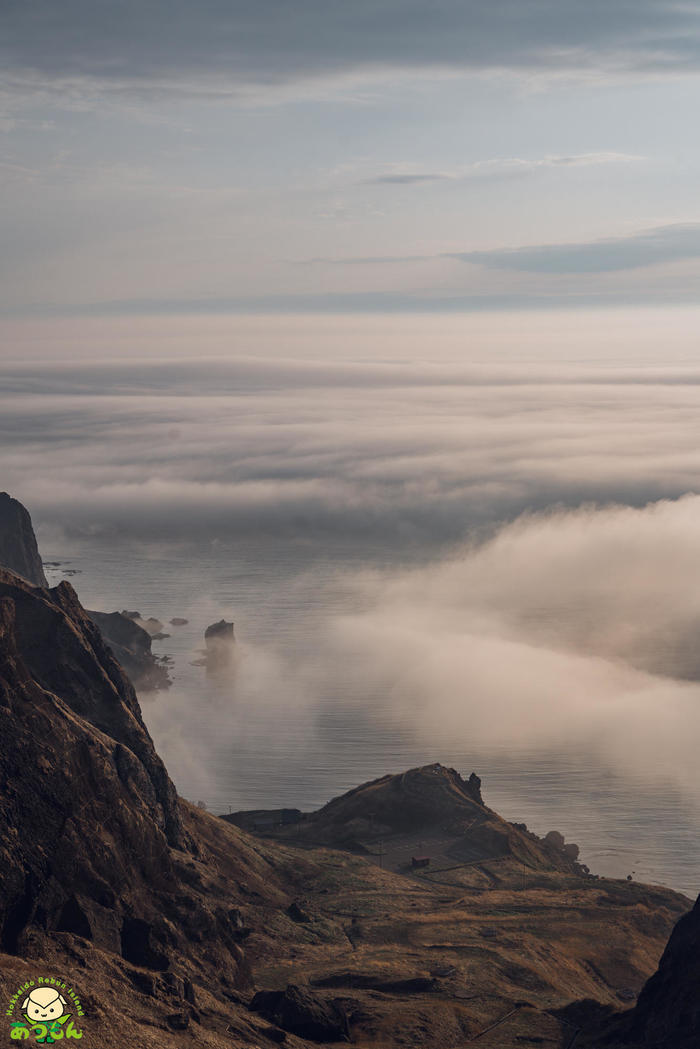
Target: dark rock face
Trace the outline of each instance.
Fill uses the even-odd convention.
[[[8,598],[14,608],[14,629],[8,636],[8,644],[14,643],[17,655],[38,688],[60,698],[75,715],[84,719],[135,758],[140,768],[140,779],[145,775],[155,806],[153,811],[172,845],[182,841],[175,791],[143,723],[139,705],[133,688],[94,624],[80,604],[73,588],[65,580],[52,590],[42,593],[32,588],[11,573],[0,569],[0,598]]]
[[[197,661],[197,665],[205,666],[207,670],[214,673],[225,670],[232,662],[235,649],[234,624],[223,619],[207,627],[205,631],[205,649],[203,658]]]
[[[305,988],[290,984],[285,991],[260,991],[253,998],[250,1008],[281,1028],[299,1037],[322,1043],[345,1041],[350,1041],[347,1018],[341,1006],[331,1001],[327,1001]]]
[[[205,641],[208,645],[212,642],[217,641],[234,642],[234,623],[222,620],[207,627],[205,631]]]
[[[313,919],[304,908],[301,907],[298,902],[294,901],[287,909],[286,914],[295,922],[301,924],[307,924],[311,923]]]
[[[119,612],[107,613],[92,610],[87,613],[100,630],[117,660],[126,672],[135,688],[143,691],[165,689],[171,684],[166,668],[157,663],[151,649],[152,638],[149,633],[131,618]]]
[[[370,972],[364,973],[360,971],[340,971],[312,981],[313,985],[320,988],[345,988],[368,989],[390,994],[423,994],[435,991],[438,985],[435,978],[422,976],[407,978],[400,977],[388,978]],[[456,969],[452,967],[442,971],[449,976],[454,975]]]
[[[692,911],[681,918],[675,927],[660,961],[657,972],[648,980],[631,1015],[627,1036],[629,1042],[634,1045],[659,1049],[696,1049],[700,1035],[700,896]]]
[[[484,804],[481,792],[481,786],[482,782],[480,777],[473,772],[472,771],[466,784],[466,790],[476,802],[482,805]]]
[[[152,907],[152,889],[165,889],[176,881],[169,847],[187,848],[175,790],[143,724],[135,693],[67,582],[50,591],[40,591],[5,570],[0,570],[0,943],[5,952],[18,953],[29,934],[38,929],[66,930],[119,953],[128,915]],[[158,920],[156,911],[139,915],[145,920]]]
[[[8,568],[36,586],[47,587],[48,583],[44,574],[30,515],[24,506],[5,492],[0,492],[0,565]]]

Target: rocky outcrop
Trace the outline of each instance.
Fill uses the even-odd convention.
[[[48,585],[43,569],[30,516],[25,507],[18,501],[5,492],[0,492],[0,565],[8,568],[36,586],[44,587]]]
[[[208,647],[219,642],[232,643],[234,640],[234,624],[223,619],[205,628],[205,642]]]
[[[302,1038],[325,1044],[342,1041],[350,1041],[347,1017],[342,1003],[326,1000],[305,987],[290,984],[285,991],[260,991],[254,997],[250,1006],[251,1010],[260,1014],[280,1028]]]
[[[330,802],[309,818],[314,822],[329,826],[341,826],[357,820],[368,820],[391,833],[403,833],[428,829],[435,826],[453,825],[455,830],[485,815],[480,789],[481,781],[474,773],[465,781],[456,770],[436,764],[407,771],[399,775],[388,775],[354,789]]]
[[[675,927],[660,961],[657,972],[648,980],[641,993],[624,1032],[625,1042],[635,1046],[657,1049],[696,1049],[700,1035],[700,896],[692,911],[681,918]]]
[[[223,619],[205,628],[205,649],[201,658],[195,661],[193,665],[204,666],[208,672],[216,673],[224,670],[232,663],[235,650],[234,624]]]
[[[117,660],[125,671],[136,689],[140,691],[158,690],[169,687],[171,682],[165,667],[158,663],[151,649],[152,637],[136,620],[119,612],[107,613],[91,610],[87,613],[100,630]]]
[[[152,639],[162,634],[164,624],[159,620],[152,616],[145,617],[138,611],[123,609],[120,614],[123,617],[132,621],[147,633]]]
[[[576,845],[566,846],[563,837],[554,832],[554,839],[545,842],[522,825],[508,823],[483,803],[480,778],[473,772],[466,780],[456,770],[435,763],[396,775],[387,775],[353,789],[331,801],[316,812],[300,813],[295,809],[235,812],[222,818],[254,833],[296,843],[328,846],[378,855],[377,849],[386,847],[393,863],[392,841],[400,840],[406,848],[412,841],[418,853],[431,852],[433,839],[440,838],[439,852],[445,853],[442,865],[511,856],[536,869],[583,873],[576,863],[578,852]]]

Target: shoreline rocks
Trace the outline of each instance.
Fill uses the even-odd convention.
[[[137,622],[136,618],[117,612],[108,613],[87,609],[87,613],[96,625],[118,661],[137,690],[142,691],[153,691],[167,689],[172,684],[166,668],[151,651],[152,638],[146,630]]]

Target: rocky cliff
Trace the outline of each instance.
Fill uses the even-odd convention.
[[[179,799],[144,725],[134,690],[67,582],[51,590],[39,590],[8,571],[0,570],[0,953],[42,957],[63,934],[74,937],[147,972],[170,974],[166,983],[182,995],[193,978],[232,987],[248,981],[231,914],[232,897],[206,885],[209,876],[221,879],[224,871],[209,857],[210,870],[204,874],[209,846],[186,826],[194,817]],[[233,841],[229,839],[228,875],[240,873]],[[255,877],[255,861],[246,864],[246,877]],[[150,987],[152,979],[136,977]]]
[[[3,948],[18,951],[30,930],[79,926],[91,938],[117,949],[128,916],[137,917],[135,902],[139,885],[167,886],[175,878],[169,850],[189,847],[173,786],[145,728],[133,689],[66,581],[51,591],[39,591],[7,571],[0,570],[1,643],[0,686],[2,750],[0,754],[0,825],[6,855],[0,867],[1,940]]]
[[[0,565],[8,568],[37,586],[45,587],[48,585],[44,573],[30,516],[25,507],[5,492],[0,492]]]
[[[700,897],[691,912],[680,919],[673,931],[656,972],[644,986],[626,1029],[628,1039],[632,1044],[657,1049],[695,1049],[700,1043]]]

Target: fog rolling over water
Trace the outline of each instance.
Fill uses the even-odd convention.
[[[155,321],[110,322],[109,342],[96,322],[17,325],[2,369],[1,430],[5,488],[29,505],[44,555],[81,571],[71,579],[87,607],[135,608],[164,620],[183,615],[190,621],[155,646],[175,659],[171,692],[142,698],[145,717],[180,792],[215,809],[289,804],[310,807],[370,776],[437,759],[482,774],[488,803],[544,832],[554,826],[581,844],[590,866],[697,890],[700,867],[687,843],[700,830],[700,788],[696,770],[700,720],[700,369],[692,358],[692,311],[547,315],[341,318],[195,318]],[[206,625],[222,616],[235,619],[239,653],[231,672],[214,680],[192,665]],[[674,355],[665,351],[664,333],[673,335]]]

